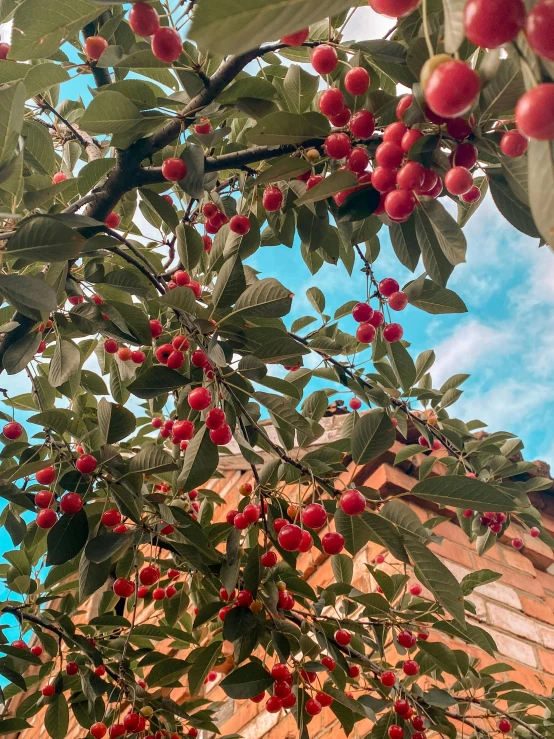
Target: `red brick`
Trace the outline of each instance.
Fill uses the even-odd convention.
[[[544,670],[549,673],[554,675],[554,654],[550,651],[539,649],[538,652],[541,665]]]
[[[469,569],[473,568],[472,554],[469,549],[458,544],[449,541],[445,539],[440,545],[435,544],[431,544],[429,548],[440,556],[458,563]]]
[[[551,604],[540,599],[529,598],[522,595],[520,599],[525,613],[535,619],[554,625],[554,613],[552,609]]]

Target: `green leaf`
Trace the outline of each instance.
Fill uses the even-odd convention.
[[[263,184],[283,180],[289,180],[310,170],[311,166],[306,160],[299,158],[287,156],[278,159],[260,174],[256,178],[257,184]]]
[[[467,307],[461,298],[453,291],[447,288],[442,287],[431,280],[425,279],[423,286],[419,289],[411,291],[409,286],[414,283],[409,283],[403,289],[408,296],[409,303],[426,312],[434,315],[452,313],[462,313],[467,312]]]
[[[145,370],[131,383],[126,387],[132,394],[142,399],[148,399],[155,398],[165,392],[169,392],[178,388],[190,382],[188,378],[176,371],[164,366],[156,365]]]
[[[352,558],[346,555],[338,554],[331,557],[332,570],[336,581],[344,583],[351,584],[353,575],[353,567],[354,567]]]
[[[89,104],[79,122],[80,128],[93,135],[100,134],[123,133],[127,131],[142,120],[141,112],[124,94],[114,91],[105,91],[97,94]]]
[[[178,483],[186,492],[200,486],[210,478],[216,469],[219,460],[218,447],[211,441],[208,429],[204,424],[190,442],[186,450],[183,467]]]
[[[444,11],[445,15],[444,44],[444,48],[445,52],[452,55],[457,52],[465,36],[463,14],[466,0],[443,0]]]
[[[353,555],[357,554],[371,539],[372,535],[371,531],[361,516],[350,516],[344,513],[340,507],[338,507],[334,518],[336,531],[344,537],[346,550]]]
[[[89,531],[88,519],[84,507],[80,511],[74,514],[66,514],[62,515],[53,528],[49,530],[47,538],[47,545],[48,549],[46,559],[46,565],[60,565],[70,560],[78,554],[83,548],[87,542]]]
[[[194,656],[194,660],[188,674],[188,682],[190,694],[192,696],[198,695],[205,679],[215,664],[221,652],[222,646],[222,641],[213,641],[205,647],[193,651],[189,657]],[[234,609],[226,615],[230,616],[233,611],[238,609]],[[224,625],[227,620],[226,617]]]
[[[163,306],[168,306],[184,312],[188,315],[194,315],[196,312],[196,300],[192,289],[186,286],[181,287],[177,287],[172,290],[167,291],[165,294],[158,298],[158,302]]]
[[[415,382],[416,370],[414,362],[406,348],[399,342],[387,343],[387,354],[391,365],[399,381],[401,387],[406,391],[410,389]]]
[[[105,584],[110,574],[111,564],[110,560],[106,559],[100,563],[92,563],[83,551],[79,563],[79,599],[81,602],[91,596]]]
[[[53,87],[69,80],[70,78],[68,73],[61,65],[50,62],[44,63],[31,67],[23,80],[25,85],[28,99],[43,93]]]
[[[233,315],[241,314],[251,317],[278,318],[288,314],[292,303],[293,294],[278,281],[274,278],[267,278],[255,282],[245,290],[236,302]]]
[[[121,556],[126,549],[130,546],[133,538],[133,534],[126,534],[109,532],[95,537],[89,540],[86,545],[84,553],[87,559],[94,563],[101,563],[113,557],[117,554]]]
[[[165,472],[177,469],[177,466],[171,456],[160,447],[152,444],[146,444],[131,460],[129,466],[130,472],[140,472],[144,474],[159,473]]]
[[[337,192],[351,188],[358,184],[357,179],[353,172],[346,170],[337,170],[321,181],[321,182],[305,192],[296,202],[297,205],[324,200]]]
[[[487,173],[491,195],[498,209],[508,222],[518,230],[534,238],[540,238],[541,235],[534,220],[530,210],[514,193],[508,184],[502,171],[491,168],[488,168]],[[547,168],[548,158],[543,165]],[[539,199],[541,200],[545,197],[542,193]],[[543,176],[537,173],[538,180]],[[530,182],[533,178],[530,172]],[[544,214],[540,218],[546,218]]]
[[[10,257],[27,260],[31,262],[65,262],[69,259],[75,259],[80,253],[85,241],[84,237],[76,231],[57,220],[46,216],[39,216],[35,218],[29,218],[21,224],[12,238],[8,242],[7,252]]]
[[[303,114],[290,113],[285,111],[278,111],[262,118],[256,125],[247,132],[248,143],[263,145],[275,145],[300,143],[312,138],[325,138],[330,129],[328,120],[319,113],[312,112]]]
[[[470,595],[474,589],[482,585],[499,580],[502,576],[501,574],[488,569],[484,569],[482,570],[476,570],[465,575],[460,584],[462,592],[464,596]]]
[[[43,313],[51,313],[56,309],[57,305],[56,293],[45,281],[37,277],[15,274],[0,274],[0,295],[17,310],[32,319],[41,320]]]
[[[204,246],[201,236],[197,230],[188,225],[180,224],[176,230],[178,255],[185,270],[192,270],[199,262],[204,251]]]
[[[232,642],[243,636],[248,632],[256,628],[257,621],[255,615],[251,612],[249,608],[239,607],[234,607],[227,614],[223,626],[223,638]]]
[[[69,341],[62,339],[57,342],[54,354],[50,364],[49,379],[51,386],[57,388],[72,377],[80,368],[81,360],[80,352],[77,346]]]
[[[78,182],[79,194],[84,195],[90,191],[114,166],[116,162],[115,158],[110,158],[106,158],[93,160],[88,163],[79,171]]]
[[[31,727],[31,726],[25,719],[17,717],[0,720],[0,734],[6,734],[17,733]]]
[[[35,356],[41,341],[41,336],[37,333],[31,333],[23,337],[10,346],[6,351],[3,358],[3,367],[9,375],[16,374],[23,370],[30,360]]]
[[[224,262],[219,272],[212,294],[212,299],[214,307],[219,309],[230,308],[235,302],[246,289],[246,280],[243,266],[238,253],[236,253]]]
[[[166,658],[155,664],[149,674],[149,686],[154,687],[174,686],[180,684],[179,681],[186,673],[190,666],[188,662],[177,658]]]
[[[481,112],[481,118],[485,120],[513,112],[518,101],[525,91],[525,86],[519,62],[511,56],[501,60],[495,76],[483,89],[480,96],[479,105]]]
[[[351,7],[351,0],[277,0],[230,0],[223,5],[216,0],[205,0],[196,10],[189,31],[189,37],[201,47],[212,50],[222,55],[237,54],[253,49],[263,42],[274,40],[323,19],[341,12]]]
[[[266,79],[259,77],[245,77],[236,80],[228,87],[224,91],[218,95],[217,100],[220,104],[233,104],[242,98],[254,98],[262,100],[273,100],[277,95],[277,89]]]
[[[46,59],[59,50],[65,40],[76,33],[88,23],[98,17],[102,11],[102,7],[86,0],[24,0],[17,7],[14,17],[10,56],[13,60]]]
[[[462,508],[470,508],[479,512],[492,511],[506,511],[516,510],[516,503],[510,496],[496,487],[480,480],[461,476],[443,476],[426,479],[420,482],[411,490],[414,495],[437,503],[443,506],[452,506]]]
[[[47,128],[35,121],[31,120],[26,120],[23,125],[22,134],[25,140],[25,146],[24,153],[26,162],[30,163],[37,170],[47,175],[52,176],[57,169],[56,160],[52,139]]]
[[[302,113],[310,109],[312,103],[317,93],[319,84],[319,78],[308,73],[298,65],[293,64],[289,66],[283,82],[283,91],[290,110],[296,113]]]
[[[47,732],[52,739],[64,739],[67,735],[69,724],[69,711],[66,699],[63,693],[57,693],[52,699],[47,708],[44,718],[44,726]]]
[[[352,435],[352,454],[354,461],[358,464],[364,464],[376,458],[391,447],[395,439],[395,429],[384,410],[380,409],[374,409],[363,415],[355,426]]]
[[[465,627],[465,616],[462,591],[457,580],[439,558],[424,545],[415,539],[405,538],[405,544],[415,569],[415,573],[420,582],[431,591],[440,605],[454,617],[458,623]]]
[[[269,688],[274,682],[274,680],[269,672],[258,662],[251,662],[230,673],[220,684],[220,686],[230,698],[241,700],[251,698],[259,694]]]
[[[18,137],[22,130],[25,107],[26,92],[25,87],[22,83],[18,82],[14,84],[3,86],[0,90],[0,167],[11,160],[14,155]],[[13,48],[13,44],[10,50],[10,55]]]
[[[529,194],[531,210],[535,223],[543,238],[550,247],[554,249],[554,142],[548,141],[530,140],[528,154],[529,166]]]
[[[415,219],[411,218],[403,223],[392,223],[389,227],[390,238],[395,253],[401,264],[413,272],[416,268],[420,258],[421,252],[416,234]]]
[[[439,201],[432,198],[423,197],[420,203],[421,207],[417,212],[420,214],[420,222],[425,216],[435,236],[442,253],[451,265],[456,265],[465,262],[465,257],[467,245],[465,237],[459,226],[453,218]]]

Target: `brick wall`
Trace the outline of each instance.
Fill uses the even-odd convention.
[[[504,538],[481,558],[458,526],[454,509],[439,509],[434,505],[406,495],[416,483],[420,459],[410,460],[397,467],[391,465],[402,443],[398,440],[392,449],[370,464],[358,468],[353,465],[341,476],[347,485],[351,480],[380,490],[383,496],[404,493],[403,497],[422,520],[441,514],[449,519],[436,526],[435,532],[443,537],[442,543],[430,546],[459,580],[471,570],[486,568],[501,573],[502,579],[480,587],[470,597],[477,611],[468,621],[478,624],[492,635],[498,647],[497,661],[477,647],[469,647],[463,642],[431,632],[431,639],[443,641],[453,648],[461,648],[481,660],[482,667],[500,660],[514,668],[505,674],[506,679],[515,680],[540,693],[554,689],[554,553],[545,544],[512,527]],[[246,739],[284,739],[298,736],[292,715],[265,713],[262,704],[228,699],[218,685],[219,679],[204,686],[209,699],[224,701],[217,719],[222,735],[239,733]],[[220,468],[224,473],[223,478],[213,480],[207,485],[226,500],[225,509],[237,507],[239,501],[238,488],[242,482],[251,481],[251,473],[244,469],[244,460],[238,455],[223,458]],[[355,557],[353,585],[365,590],[374,588],[375,584],[364,564],[372,561],[379,552],[385,553],[385,562],[381,567],[388,571],[398,571],[400,564],[378,546],[370,543]],[[329,557],[314,549],[299,558],[299,568],[312,587],[327,585],[334,580]],[[341,739],[344,735],[333,713],[327,708],[310,723],[310,734],[317,739]],[[554,489],[535,496],[533,503],[542,510],[544,527],[554,535]],[[19,734],[19,739],[37,739],[44,736],[42,711],[31,720],[33,727]],[[319,444],[329,441],[339,435],[343,417],[324,419],[326,434]],[[525,547],[521,553],[513,550],[509,543],[514,534],[524,539]],[[85,736],[85,730],[73,723],[67,736],[71,739]],[[363,736],[372,726],[367,722],[356,725],[353,736]],[[172,690],[174,700],[189,698],[187,690]],[[168,644],[158,643],[156,648],[178,655]],[[140,612],[139,623],[147,620],[150,614],[147,609]],[[432,474],[444,474],[444,468],[438,461]],[[216,508],[215,520],[221,520],[226,512]],[[222,673],[229,669],[230,662],[217,669]],[[232,654],[229,644],[223,653]]]

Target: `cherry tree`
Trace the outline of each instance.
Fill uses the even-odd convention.
[[[507,431],[475,436],[482,422],[450,415],[466,375],[456,375],[437,389],[432,381],[433,350],[413,357],[399,317],[408,304],[426,314],[465,313],[464,300],[446,285],[455,267],[466,260],[463,228],[489,193],[504,219],[540,244],[554,247],[554,4],[549,0],[368,0],[374,11],[393,18],[387,38],[350,41],[346,29],[360,3],[347,0],[207,0],[119,3],[108,0],[1,0],[0,21],[12,23],[11,44],[0,43],[0,242],[2,246],[0,367],[28,384],[24,393],[5,395],[0,495],[6,501],[1,520],[13,543],[0,574],[10,594],[0,611],[19,625],[20,639],[0,644],[6,701],[0,733],[20,731],[45,707],[45,729],[53,739],[63,738],[72,719],[97,739],[133,735],[158,739],[218,731],[213,704],[198,695],[233,643],[233,668],[220,684],[230,698],[262,702],[268,712],[293,711],[301,737],[309,737],[311,718],[329,706],[348,735],[360,720],[372,720],[371,739],[424,739],[427,731],[454,738],[459,724],[480,737],[499,732],[544,739],[552,734],[549,702],[520,685],[510,698],[502,682],[463,652],[428,639],[430,632],[455,636],[494,655],[494,640],[470,621],[472,589],[499,576],[485,569],[458,581],[427,546],[439,538],[404,502],[345,482],[347,466],[367,464],[404,439],[395,463],[426,454],[413,495],[458,511],[459,525],[482,554],[515,522],[552,545],[527,494],[550,486],[551,480],[523,477],[535,467],[517,457],[523,443]],[[247,261],[261,246],[284,245],[316,275],[325,263],[345,274],[364,273],[367,289],[328,316],[324,292],[314,286],[307,295],[315,314],[287,322],[294,296],[277,278],[257,273]],[[253,481],[240,486],[241,505],[214,521],[225,501],[206,486],[230,444],[241,453]],[[380,569],[384,557],[366,564],[378,588],[368,593],[352,588],[353,558],[370,541],[379,543],[399,564],[395,575]],[[315,549],[331,557],[336,583],[315,590],[300,576],[297,557]],[[321,438],[330,396],[348,391],[350,410],[338,439],[299,453]],[[380,239],[387,230],[395,255],[415,276],[404,286],[379,268]],[[94,594],[99,607],[92,623],[81,623],[75,616]],[[155,648],[160,638],[180,644],[179,657],[168,657]],[[178,704],[167,689],[186,684],[191,698]],[[62,98],[71,81],[78,79],[84,97]],[[447,475],[432,476],[439,449]],[[148,623],[136,624],[144,605],[154,606]],[[259,420],[268,413],[277,437]],[[312,379],[324,380],[328,389],[313,389]]]

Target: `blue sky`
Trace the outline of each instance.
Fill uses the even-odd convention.
[[[398,316],[405,329],[404,338],[411,342],[413,355],[432,347],[438,356],[432,374],[436,388],[453,373],[471,373],[471,378],[462,386],[465,392],[451,411],[464,420],[479,418],[488,424],[490,430],[506,430],[521,436],[525,444],[525,458],[554,462],[554,441],[549,433],[554,419],[554,400],[551,390],[554,384],[554,256],[547,246],[539,249],[537,242],[514,230],[498,212],[489,196],[464,229],[468,243],[467,263],[457,266],[449,284],[465,301],[469,313],[460,315],[432,316],[410,307]],[[315,277],[310,274],[299,254],[299,245],[290,250],[284,246],[262,248],[247,261],[265,276],[275,276],[295,294],[290,320],[303,315],[315,315],[304,293],[311,286],[319,286],[326,295],[328,314],[348,300],[365,298],[365,279],[357,264],[351,279],[342,265],[335,267],[325,264]],[[411,273],[400,265],[392,251],[387,228],[380,231],[381,253],[375,267],[377,277],[393,276],[402,284],[411,278]],[[381,36],[391,24],[365,8],[359,10],[350,37],[369,38]],[[65,85],[64,96],[89,98],[86,76]],[[2,383],[12,395],[28,390],[25,375],[3,376]],[[0,532],[0,550],[11,548],[11,543],[4,532]]]

